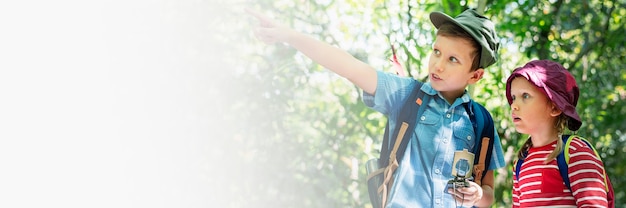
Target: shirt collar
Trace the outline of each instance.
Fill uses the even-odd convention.
[[[425,93],[432,96],[438,95],[439,98],[444,99],[442,95],[437,91],[433,88],[432,89],[431,83],[427,82],[422,85],[421,90]],[[456,99],[452,106],[455,106],[460,105],[464,103],[468,103],[471,99],[466,89],[461,97]]]

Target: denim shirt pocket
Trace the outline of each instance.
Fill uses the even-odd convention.
[[[428,126],[425,128],[429,129],[433,126],[437,124],[441,119],[438,115],[430,110],[429,111],[428,109],[424,111],[421,117],[417,118],[417,122],[420,124]]]
[[[466,149],[470,152],[474,151],[475,141],[475,135],[474,135],[472,130],[464,128],[460,128],[462,129],[456,129],[453,134],[454,136],[454,140],[455,150],[460,151],[464,149]]]

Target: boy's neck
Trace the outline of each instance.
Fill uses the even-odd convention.
[[[461,90],[463,91],[457,92],[449,92],[451,91],[445,92],[440,92],[441,96],[446,100],[449,105],[453,105],[457,98],[461,98],[465,93],[465,89]]]

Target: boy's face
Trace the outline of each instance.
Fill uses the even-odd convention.
[[[438,35],[434,44],[433,49],[429,61],[429,79],[433,88],[438,91],[448,100],[452,102],[463,94],[467,85],[475,83],[482,78],[484,71],[481,67],[474,71],[470,70],[474,59],[473,55],[477,49],[471,46],[469,41],[461,38],[444,36]]]
[[[518,132],[531,135],[537,134],[540,132],[545,132],[547,128],[554,128],[554,123],[557,117],[561,112],[548,98],[540,89],[522,77],[515,77],[511,83],[510,97],[513,99],[511,105],[510,103],[512,120]]]

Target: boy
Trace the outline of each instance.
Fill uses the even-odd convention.
[[[444,190],[448,181],[452,179],[452,160],[455,152],[473,148],[475,139],[474,132],[469,116],[463,105],[471,100],[465,88],[481,79],[485,68],[495,63],[498,45],[493,23],[470,8],[455,18],[439,12],[431,13],[430,17],[432,22],[438,30],[428,65],[430,82],[424,83],[420,89],[428,96],[432,96],[429,102],[421,106],[427,107],[422,117],[418,119],[416,127],[410,139],[398,169],[393,174],[394,181],[386,200],[386,207],[431,207],[488,206],[492,204],[494,195],[493,187],[494,175],[493,169],[505,166],[499,138],[496,133],[490,166],[486,170],[486,176],[481,186],[471,181],[468,187],[459,188],[449,194]],[[266,17],[254,11],[247,11],[260,20],[262,26],[255,31],[256,36],[265,43],[285,42],[326,68],[349,80],[363,90],[366,105],[388,116],[390,129],[394,129],[397,114],[418,81],[412,78],[402,77],[376,70],[342,50],[298,32],[278,25]]]

